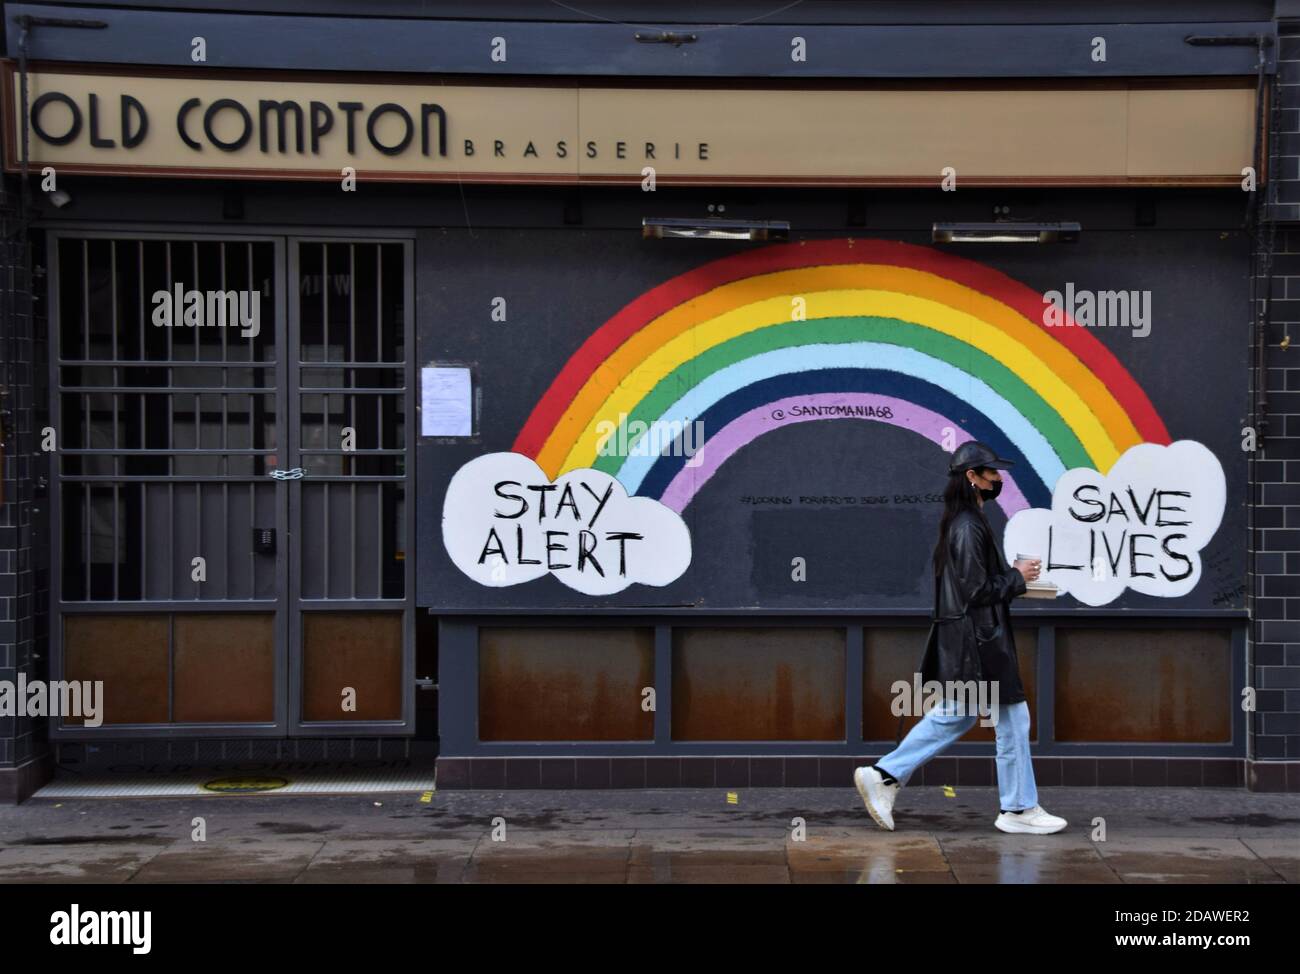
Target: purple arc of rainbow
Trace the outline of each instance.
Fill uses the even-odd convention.
[[[793,407],[890,407],[891,417],[862,415],[830,416],[885,423],[907,429],[925,437],[949,452],[973,437],[953,421],[928,409],[894,397],[860,393],[824,393],[812,396],[803,395],[781,399],[752,409],[734,419],[708,438],[703,447],[676,473],[661,497],[662,503],[680,514],[695,495],[723,464],[743,447],[779,425],[825,420],[829,417],[806,411],[791,415]],[[1030,506],[1010,471],[1003,471],[1004,487],[997,501],[1008,518]],[[955,434],[945,443],[945,431]],[[785,414],[780,418],[773,418],[777,410]]]

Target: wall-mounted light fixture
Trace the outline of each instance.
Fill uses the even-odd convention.
[[[1035,223],[1021,223],[1000,221],[989,223],[934,223],[932,231],[932,241],[936,243],[1029,243],[1076,242],[1082,227],[1078,222]]]
[[[675,238],[729,240],[788,240],[790,226],[788,221],[754,221],[713,218],[697,219],[663,218],[642,218],[643,238],[664,239]]]

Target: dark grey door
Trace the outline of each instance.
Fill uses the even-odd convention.
[[[290,458],[296,476],[287,483],[297,570],[291,576],[291,684],[303,689],[291,702],[292,722],[299,733],[335,734],[359,724],[408,729],[412,720],[414,556],[407,459],[415,447],[408,393],[413,387],[413,296],[411,243],[401,241],[301,238],[290,241],[290,340],[293,347]]]
[[[306,240],[283,237],[96,231],[51,233],[47,253],[51,342],[52,640],[54,678],[104,681],[104,711],[99,728],[65,718],[54,733],[65,736],[279,735],[408,732],[411,716],[411,597],[406,469],[411,293],[409,242]]]

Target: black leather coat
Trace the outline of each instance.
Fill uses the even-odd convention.
[[[1010,601],[1027,590],[1022,574],[1008,565],[986,519],[980,512],[962,511],[954,517],[948,528],[948,560],[942,575],[936,581],[936,616],[921,668],[922,682],[936,680],[947,686],[948,681],[997,680],[999,705],[1025,701],[1009,612]]]

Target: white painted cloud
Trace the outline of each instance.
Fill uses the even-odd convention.
[[[480,456],[461,467],[451,479],[444,501],[442,526],[445,549],[459,569],[481,585],[498,587],[520,584],[551,573],[568,586],[587,595],[613,595],[633,583],[664,587],[682,575],[691,562],[691,533],[680,515],[653,498],[629,497],[621,483],[609,475],[590,468],[571,470],[552,482],[531,458],[517,453],[501,452]]]
[[[1220,526],[1226,503],[1226,481],[1221,463],[1209,449],[1193,440],[1179,440],[1167,446],[1146,443],[1128,449],[1105,476],[1090,468],[1069,469],[1059,478],[1053,492],[1052,509],[1024,509],[1012,517],[1004,535],[1004,552],[1009,562],[1018,553],[1042,557],[1043,578],[1088,606],[1104,605],[1119,597],[1126,588],[1152,596],[1177,597],[1191,592],[1201,577],[1201,551]]]

